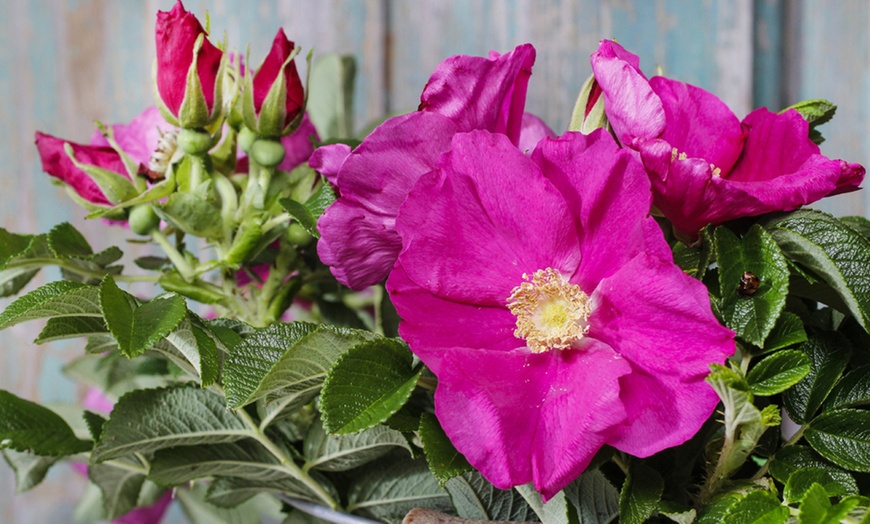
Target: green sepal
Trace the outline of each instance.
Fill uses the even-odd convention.
[[[605,102],[603,94],[595,101],[587,116],[586,110],[591,93],[596,82],[594,75],[590,75],[582,87],[574,106],[568,130],[571,131],[579,131],[587,135],[596,129],[602,128],[609,129],[610,125],[605,112]]]
[[[76,160],[74,152],[69,142],[64,142],[64,151],[76,167],[86,173],[100,189],[108,201],[114,205],[133,198],[137,196],[139,192],[129,179],[120,174],[114,172],[97,166],[81,163]]]

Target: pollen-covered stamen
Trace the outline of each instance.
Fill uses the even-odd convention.
[[[671,163],[678,160],[682,161],[687,159],[688,157],[685,152],[681,152],[676,148],[672,148],[671,155]],[[710,166],[712,173],[712,177],[721,177],[721,169],[714,164],[710,162]]]
[[[172,158],[178,146],[177,143],[178,131],[175,130],[163,132],[159,130],[160,136],[156,149],[149,160],[148,169],[153,172],[162,174],[165,173]]]
[[[589,298],[577,285],[569,283],[556,269],[548,268],[536,271],[531,277],[524,273],[523,278],[527,280],[513,289],[507,303],[509,310],[517,317],[515,336],[524,339],[531,350],[537,353],[544,352],[550,349],[566,349],[571,347],[589,331],[588,318],[592,310],[588,304]]]

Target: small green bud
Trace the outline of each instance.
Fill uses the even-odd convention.
[[[286,234],[286,238],[291,244],[302,247],[310,243],[313,238],[311,234],[306,231],[305,228],[298,223],[294,222],[287,227]]]
[[[159,226],[160,219],[150,204],[140,204],[131,209],[128,220],[131,230],[140,235],[149,235],[153,230]]]
[[[223,261],[230,266],[236,268],[242,263],[246,261],[250,256],[262,237],[262,224],[257,219],[254,219],[243,222],[237,232],[230,249],[226,254]]]
[[[184,152],[189,155],[203,155],[209,151],[213,144],[213,139],[209,134],[203,131],[192,129],[181,129],[177,138],[178,147]]]
[[[286,151],[282,143],[276,140],[266,139],[261,138],[255,141],[252,146],[250,153],[251,158],[258,164],[267,168],[273,168],[279,165],[285,157]]]
[[[257,137],[255,133],[251,129],[246,126],[242,126],[238,134],[237,138],[239,147],[247,154],[250,154],[253,144]]]

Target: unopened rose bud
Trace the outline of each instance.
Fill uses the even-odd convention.
[[[260,67],[254,73],[247,76],[243,104],[245,124],[260,136],[276,137],[288,134],[298,125],[298,117],[302,113],[304,104],[304,89],[296,68],[293,57],[298,53],[294,43],[286,38],[283,29],[279,29],[269,53]]]
[[[596,129],[609,127],[609,124],[605,112],[605,103],[601,88],[593,75],[591,75],[584,84],[576,101],[569,127],[569,131],[579,131],[585,134],[589,134]]]

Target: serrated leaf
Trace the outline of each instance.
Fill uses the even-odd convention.
[[[316,419],[310,427],[303,446],[303,454],[305,461],[304,470],[314,469],[324,471],[346,471],[370,462],[398,448],[405,449],[411,457],[413,453],[405,437],[399,432],[384,426],[377,426],[353,435],[337,436],[327,435],[320,421]]]
[[[134,259],[134,264],[142,269],[151,270],[160,270],[170,263],[169,259],[164,257],[150,256],[142,256]]]
[[[253,479],[269,482],[292,479],[287,470],[278,460],[254,440],[242,440],[237,442],[168,448],[156,451],[148,478],[159,485],[168,487],[182,484],[196,479],[214,476],[228,476]]]
[[[718,227],[714,232],[721,297],[720,310],[726,324],[741,338],[761,347],[770,333],[783,309],[788,292],[789,270],[784,256],[771,236],[759,226],[754,225],[741,240],[725,227]],[[760,281],[755,289],[749,289],[743,282],[747,271]]]
[[[433,474],[442,486],[452,478],[474,470],[462,454],[457,451],[447,436],[434,414],[430,413],[423,413],[420,420],[419,432],[427,462]]]
[[[170,194],[163,204],[154,203],[153,207],[159,216],[182,231],[191,235],[202,238],[219,239],[222,233],[222,223],[220,210],[216,207],[193,193],[179,192]]]
[[[865,365],[852,370],[846,374],[836,385],[831,392],[824,404],[823,410],[826,411],[842,407],[850,407],[870,404],[870,365]]]
[[[88,341],[85,348],[85,352],[90,355],[100,355],[109,352],[118,351],[118,345],[114,338],[109,334],[105,335],[95,335],[88,337]]]
[[[115,519],[131,511],[136,506],[143,485],[146,479],[143,468],[137,463],[128,462],[132,467],[128,469],[108,464],[91,464],[88,468],[88,475],[92,482],[99,487],[102,493],[104,513],[107,519]]]
[[[441,488],[423,459],[412,460],[401,459],[376,464],[368,467],[365,475],[352,481],[348,491],[348,511],[383,520],[402,519],[407,512],[416,507],[426,507],[445,512],[453,511],[448,492]]]
[[[840,217],[839,220],[858,232],[866,238],[870,238],[870,219],[860,216],[848,216],[844,217]]]
[[[331,434],[348,434],[372,427],[385,421],[403,406],[415,388],[422,369],[413,369],[413,356],[403,343],[392,339],[376,339],[354,346],[344,353],[331,368],[323,385],[320,404],[325,430]]]
[[[844,313],[851,313],[866,331],[870,329],[870,272],[866,271],[870,264],[870,241],[852,228],[828,214],[815,210],[803,209],[784,215],[776,215],[764,224],[787,257],[807,267],[833,288],[849,310]]]
[[[781,112],[784,112],[790,109],[794,109],[813,127],[826,123],[832,118],[837,108],[833,103],[823,99],[813,99],[802,101],[788,107]]]
[[[15,474],[16,484],[16,493],[22,493],[28,491],[42,482],[51,466],[59,460],[59,457],[49,457],[36,455],[32,453],[17,451],[10,449],[0,449],[7,463],[13,470]]]
[[[800,470],[816,470],[821,469],[826,471],[828,476],[839,484],[846,487],[848,492],[858,491],[857,483],[852,475],[836,466],[824,460],[809,448],[801,445],[793,445],[779,449],[771,461],[769,469],[772,476],[781,483],[786,484],[793,474]]]
[[[775,395],[784,391],[803,379],[811,370],[811,360],[804,352],[797,350],[783,350],[769,356],[760,361],[752,368],[747,376],[751,392],[756,395],[765,396]]]
[[[33,278],[39,272],[39,268],[33,269],[26,267],[19,267],[0,271],[0,298],[11,296],[20,292]]]
[[[167,448],[188,445],[217,444],[237,441],[252,436],[249,428],[236,416],[226,408],[223,398],[209,391],[190,386],[148,390],[137,390],[120,398],[105,426],[101,440],[92,453],[92,461],[99,462],[136,453],[142,453]]]
[[[93,250],[83,235],[68,222],[64,222],[54,227],[48,234],[48,243],[51,250],[57,258],[86,257],[93,254]]]
[[[635,523],[642,524],[652,515],[656,508],[663,492],[664,484],[662,477],[658,472],[638,461],[633,461],[620,494],[619,503],[620,522],[631,524]]]
[[[858,494],[858,488],[852,475],[838,475],[836,471],[823,468],[803,468],[796,471],[789,476],[783,491],[783,500],[789,504],[799,502],[813,485],[820,485],[828,493],[828,497],[838,497],[851,494]]]
[[[790,416],[795,422],[802,424],[811,419],[825,400],[842,374],[848,363],[852,352],[850,344],[844,336],[838,333],[822,332],[812,337],[799,348],[811,359],[811,370],[809,374],[784,393],[783,400]]]
[[[575,507],[581,524],[605,524],[611,522],[619,510],[620,494],[616,487],[614,487],[598,469],[586,470],[579,478],[570,484],[564,491],[568,501]]]
[[[290,198],[284,198],[280,200],[281,204],[288,213],[311,235],[315,238],[319,238],[320,234],[316,225],[318,220],[326,208],[336,200],[336,196],[330,185],[325,181],[321,181],[316,191],[308,198],[304,204],[296,201]]]
[[[787,311],[783,311],[777,321],[773,329],[765,340],[764,347],[760,351],[752,350],[756,354],[764,354],[805,342],[808,338],[802,321],[797,315]]]
[[[25,321],[43,318],[77,316],[84,316],[101,317],[102,313],[99,303],[99,288],[69,281],[55,281],[47,284],[17,299],[0,314],[0,329],[4,329]]]
[[[829,495],[824,487],[817,483],[814,483],[806,488],[800,495],[800,501],[798,521],[799,524],[825,524],[833,521],[825,519],[826,515],[831,506]],[[786,499],[789,503],[798,502],[794,498]]]
[[[188,314],[184,297],[176,295],[158,297],[140,306],[133,297],[118,288],[111,276],[106,276],[100,288],[100,303],[109,330],[116,340],[122,353],[131,358],[141,354],[172,332]]]
[[[0,228],[0,270],[4,269],[9,261],[15,257],[21,254],[29,248],[35,235],[27,235],[12,233],[3,228]]]
[[[35,403],[20,398],[4,390],[0,390],[0,448],[10,448],[14,450],[44,456],[65,456],[91,450],[91,443],[77,439],[67,423],[58,415],[52,411]]]
[[[472,520],[505,521],[525,522],[535,519],[535,513],[521,495],[516,490],[503,490],[496,488],[477,471],[470,471],[452,478],[446,484],[446,488],[459,517]]]
[[[573,506],[570,505],[564,491],[560,491],[545,503],[543,502],[541,494],[535,490],[532,483],[528,483],[523,485],[515,486],[515,490],[520,494],[543,524],[575,524],[577,520],[577,516]]]
[[[234,507],[239,505],[259,494],[266,493],[277,493],[322,504],[322,500],[299,482],[289,478],[273,480],[269,481],[255,478],[217,477],[212,483],[208,493],[209,502],[220,507]],[[333,497],[339,498],[334,488],[329,480],[316,472],[309,472],[310,476],[328,493]]]
[[[103,319],[98,317],[59,317],[48,319],[45,326],[35,340],[36,345],[58,340],[106,334],[108,333],[108,329]]]
[[[84,420],[90,434],[95,442],[98,442],[107,419],[101,415],[91,411],[85,410],[83,413]]]
[[[804,435],[810,446],[827,459],[850,471],[870,472],[870,412],[856,409],[841,409],[824,413],[813,420],[806,429]]]
[[[181,321],[177,327],[167,334],[164,341],[157,345],[159,349],[164,344],[169,344],[175,348],[193,368],[200,379],[202,387],[207,387],[215,382],[219,373],[220,365],[217,343],[212,339],[206,331],[205,323],[197,316],[191,312],[187,312],[186,318]]]
[[[767,491],[757,490],[749,493],[730,507],[723,521],[732,524],[783,524],[787,521],[789,514],[789,509],[782,505],[778,497]]]
[[[334,53],[328,53],[320,56],[313,65],[309,81],[309,98],[306,106],[306,110],[320,137],[324,139],[339,137],[348,137],[353,136],[353,98],[355,71],[355,61],[353,56]]]

